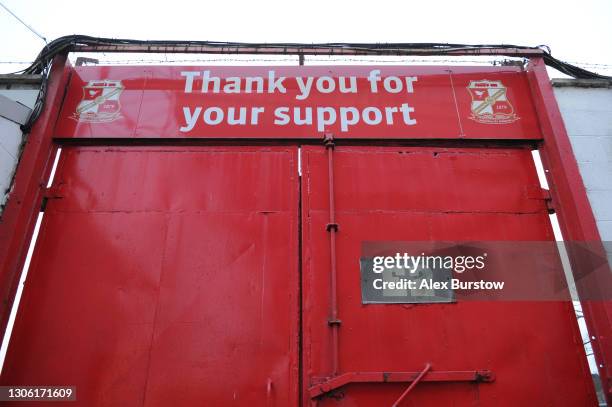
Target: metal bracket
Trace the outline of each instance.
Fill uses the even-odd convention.
[[[542,188],[538,186],[539,187],[527,187],[526,195],[528,199],[543,200],[546,206],[548,213],[551,214],[555,213],[555,209],[552,200],[552,196],[550,190]]]
[[[336,233],[338,230],[338,224],[336,223],[329,223],[327,224],[326,225],[326,229],[328,232],[334,230]]]
[[[324,136],[323,142],[325,146],[327,149],[332,148],[332,150],[335,146],[334,138],[332,133],[325,133]]]
[[[342,322],[341,320],[337,319],[331,319],[329,320],[328,321],[328,325],[333,326],[335,325],[340,326]]]
[[[57,187],[56,185],[49,187],[51,188],[46,188],[45,186],[41,184],[41,186],[44,190],[43,191],[43,198],[47,200],[56,199],[60,199],[64,198],[64,196],[60,194],[60,192]]]
[[[550,190],[543,190],[545,204],[547,208],[549,214],[553,214],[556,212],[555,208],[553,204],[552,197]]]

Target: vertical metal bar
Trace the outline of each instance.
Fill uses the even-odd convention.
[[[556,209],[561,230],[567,243],[588,242],[590,250],[598,251],[604,259],[605,252],[572,149],[550,82],[543,58],[532,58],[528,66],[527,74],[543,136],[544,142],[540,150],[543,162],[549,170],[547,175],[551,190],[553,204]],[[591,342],[597,364],[607,403],[612,406],[612,301],[589,301],[584,298],[581,302],[585,321],[590,332],[595,338]],[[568,251],[573,273],[580,272],[580,262],[572,249]],[[581,277],[574,274],[575,278]]]
[[[45,107],[28,136],[15,173],[14,184],[0,221],[0,332],[2,336],[6,333],[7,324],[17,289],[18,282],[41,205],[46,184],[46,178],[50,174],[56,149],[52,141],[54,126],[59,112],[70,75],[71,69],[66,55],[59,55],[54,58],[48,81]]]
[[[393,407],[398,407],[401,402],[412,390],[423,378],[431,368],[431,364],[427,363],[424,369],[419,374],[415,379],[409,386],[401,395],[398,399],[392,406]]]
[[[338,332],[341,322],[338,318],[337,295],[337,280],[336,257],[336,235],[338,231],[335,215],[334,184],[334,155],[333,155],[335,144],[332,134],[326,134],[324,140],[328,158],[329,204],[329,223],[325,226],[330,235],[330,316],[328,323],[332,331],[332,375],[335,376],[339,373],[339,345]]]

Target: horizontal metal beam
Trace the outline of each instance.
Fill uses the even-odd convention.
[[[221,46],[186,44],[175,45],[131,44],[115,45],[102,44],[98,45],[76,45],[70,48],[74,52],[103,52],[126,53],[172,53],[195,54],[241,54],[290,55],[341,55],[358,56],[362,55],[377,56],[440,56],[444,55],[461,56],[497,56],[520,57],[532,57],[545,55],[542,49],[508,48],[490,47],[492,48],[454,49],[410,48],[392,47],[377,48],[373,43],[371,47],[355,47],[345,48],[333,46],[305,47],[275,45],[270,47],[265,45],[249,47],[241,46]]]
[[[309,394],[311,399],[333,391],[345,385],[352,383],[390,383],[411,382],[417,379],[422,372],[348,372],[332,378],[321,383],[314,385],[309,388]],[[422,377],[421,381],[426,382],[491,382],[495,380],[495,375],[490,371],[485,370],[481,371],[429,371],[426,375]]]

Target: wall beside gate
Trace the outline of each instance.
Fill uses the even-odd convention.
[[[565,124],[595,218],[601,237],[603,241],[612,241],[612,174],[612,87],[608,81],[600,81],[565,79],[558,79],[552,81],[556,98]],[[608,257],[612,259],[612,254],[608,248]]]
[[[23,136],[20,126],[25,123],[36,101],[39,91],[40,77],[29,75],[0,75],[0,215],[8,197],[13,177],[19,158]]]

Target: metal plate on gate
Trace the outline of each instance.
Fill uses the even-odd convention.
[[[416,270],[410,271],[405,268],[386,267],[380,271],[376,270],[375,257],[360,258],[362,304],[423,303],[449,303],[454,301],[454,292],[449,286],[452,276],[452,271],[445,268],[434,268],[420,267]]]

